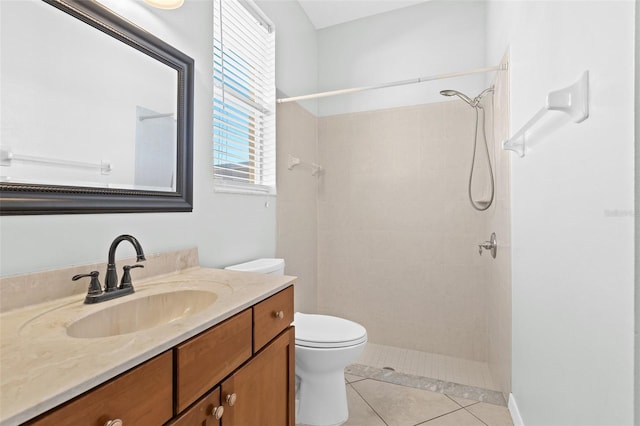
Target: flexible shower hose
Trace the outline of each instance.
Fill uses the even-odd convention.
[[[494,199],[494,178],[491,163],[485,127],[485,116],[483,107],[481,106],[476,97],[476,101],[474,106],[476,118],[473,153],[470,170],[468,186],[468,194],[469,200],[473,208],[479,211],[485,211],[490,207]],[[482,133],[484,140],[485,150],[489,167],[490,183],[491,192],[489,201],[484,207],[474,201],[472,195],[471,189],[475,165],[477,145],[479,120],[479,110],[482,110]]]

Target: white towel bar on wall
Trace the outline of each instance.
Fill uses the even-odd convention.
[[[40,163],[63,166],[81,168],[100,169],[101,173],[105,175],[110,173],[112,170],[112,164],[108,161],[102,161],[99,163],[94,163],[74,161],[62,159],[36,156],[17,154],[7,149],[0,149],[0,166],[11,166],[14,161]]]
[[[534,125],[542,119],[548,111],[560,111],[566,113],[573,122],[579,123],[585,120],[589,115],[589,71],[584,71],[578,81],[568,87],[555,91],[550,92],[547,96],[546,105],[539,110],[524,126],[509,139],[503,142],[503,149],[514,151],[522,158],[525,154],[527,137]]]

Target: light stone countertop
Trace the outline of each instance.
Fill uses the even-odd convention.
[[[153,357],[287,287],[295,282],[295,277],[249,273],[198,267],[134,282],[135,294],[92,305],[84,305],[84,295],[76,295],[5,312],[0,315],[0,426],[18,425],[75,397]],[[217,299],[211,306],[190,316],[162,325],[132,333],[100,338],[74,338],[66,335],[66,325],[111,305],[125,303],[133,299],[176,290],[202,290],[217,293]]]

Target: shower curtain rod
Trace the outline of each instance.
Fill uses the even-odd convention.
[[[406,85],[430,81],[450,78],[502,70],[504,69],[504,67],[498,66],[479,68],[468,71],[457,72],[441,74],[398,81],[376,85],[337,90],[317,93],[313,94],[277,99],[277,103],[282,103],[326,97],[353,93],[370,90]]]

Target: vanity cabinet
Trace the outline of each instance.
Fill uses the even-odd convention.
[[[33,426],[60,425],[74,426],[78,425],[95,426],[103,426],[111,420],[120,419],[124,425],[160,425],[172,418],[173,380],[172,367],[173,351],[167,351],[84,394],[38,418],[28,424]]]
[[[295,421],[295,344],[294,329],[290,325],[293,320],[293,286],[283,290],[121,375],[116,378],[33,420],[27,425],[69,425],[106,426],[110,420],[121,419],[123,426],[153,425],[182,426],[293,426]]]

